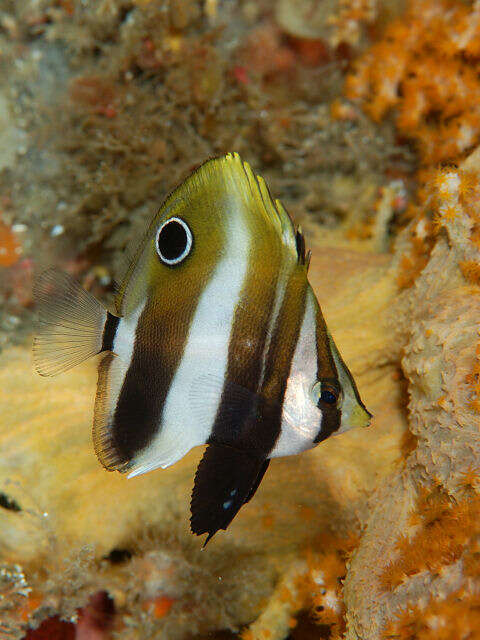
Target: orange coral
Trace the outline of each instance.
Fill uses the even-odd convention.
[[[343,592],[342,580],[346,572],[346,561],[358,543],[358,535],[352,535],[345,538],[336,538],[332,536],[323,536],[316,543],[315,547],[325,549],[321,554],[308,550],[307,559],[308,572],[303,579],[303,584],[299,586],[304,590],[310,603],[311,615],[318,624],[329,625],[331,634],[341,636],[345,630]]]
[[[284,616],[286,612],[290,617],[284,620],[284,630],[294,628],[297,622],[294,616],[300,612],[309,611],[312,621],[329,628],[330,638],[340,638],[345,630],[343,587],[342,581],[346,574],[346,561],[358,543],[358,536],[353,534],[344,538],[328,534],[324,534],[315,538],[311,546],[305,550],[305,560],[293,568],[282,580],[276,589],[274,599],[277,615]],[[240,637],[244,640],[263,637],[266,628],[255,624],[251,628],[242,630]]]
[[[462,212],[472,217],[472,239],[480,249],[480,223],[477,206],[480,192],[478,176],[467,171],[459,171],[454,167],[444,169],[435,175],[438,164],[456,163],[472,148],[480,142],[480,77],[478,73],[478,59],[480,52],[480,2],[470,5],[459,0],[410,0],[405,14],[388,25],[380,41],[374,44],[358,60],[353,70],[346,78],[345,91],[347,97],[357,103],[374,121],[378,122],[392,112],[397,129],[401,137],[414,143],[418,152],[421,168],[417,176],[419,185],[415,202],[406,211],[404,220],[420,219],[426,216],[433,222],[430,229],[420,235],[413,232],[411,249],[401,259],[399,281],[401,287],[410,287],[426,263],[433,245],[432,239],[441,228],[457,220]],[[464,263],[464,271],[468,278],[478,284],[480,269],[476,264]]]
[[[480,412],[480,343],[478,343],[476,347],[475,354],[475,359],[473,368],[472,373],[467,376],[467,382],[471,385],[473,397],[470,403],[471,407],[476,411]]]
[[[412,524],[419,522],[412,536],[405,534],[397,542],[398,557],[386,567],[380,578],[385,589],[392,590],[407,578],[423,571],[438,572],[442,566],[451,564],[460,558],[475,537],[480,535],[480,496],[476,495],[473,499],[467,497],[455,503],[442,491],[436,489],[420,496],[414,518],[409,519]],[[472,487],[476,486],[475,479],[469,476],[476,473],[473,469],[467,478]]]
[[[460,474],[461,478],[458,484],[459,488],[465,492],[476,491],[479,486],[480,480],[480,468],[471,466],[465,471]]]
[[[414,606],[401,613],[394,622],[389,624],[381,636],[386,640],[478,640],[480,636],[480,594],[463,589],[459,589],[442,600],[432,600],[427,607]]]
[[[20,249],[19,245],[12,230],[0,220],[0,267],[7,267],[16,263],[19,259]]]
[[[445,167],[437,171],[429,170],[421,172],[425,183],[417,193],[418,205],[410,205],[407,215],[412,221],[410,232],[410,250],[401,257],[398,281],[399,286],[405,288],[411,286],[417,276],[427,263],[437,235],[442,228],[453,229],[458,223],[464,227],[465,242],[471,245],[471,256],[477,255],[480,248],[480,225],[478,204],[480,200],[480,179],[477,174],[467,170],[453,167]],[[466,279],[476,285],[480,285],[480,260],[460,260],[460,267]]]
[[[154,617],[158,619],[165,617],[168,613],[175,602],[175,599],[162,595],[148,600],[143,603],[142,608],[146,611],[148,611],[153,614]]]
[[[480,8],[477,3],[472,7],[458,0],[417,0],[410,2],[405,15],[393,21],[387,28],[381,41],[373,45],[359,60],[354,71],[347,77],[345,90],[348,97],[360,103],[365,111],[376,121],[383,119],[390,110],[395,110],[397,128],[402,135],[416,142],[420,157],[425,165],[455,160],[480,141],[480,81],[477,71],[480,35]]]
[[[460,266],[461,270],[465,278],[472,283],[480,286],[480,264],[475,261],[461,261]]]
[[[26,599],[25,603],[20,607],[19,612],[20,619],[24,622],[28,622],[33,613],[40,607],[43,602],[43,596],[39,593],[35,592],[31,592]]]
[[[374,19],[376,15],[376,5],[375,1],[369,0],[340,0],[337,12],[328,18],[328,23],[334,26],[334,32],[330,39],[333,46],[336,46],[342,42],[356,45],[360,39],[363,25],[371,23]]]

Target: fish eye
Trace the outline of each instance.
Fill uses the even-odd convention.
[[[313,387],[312,392],[314,401],[318,408],[322,409],[322,405],[337,406],[340,404],[341,396],[341,391],[338,384],[326,381],[318,381]]]
[[[187,257],[191,250],[193,243],[193,238],[191,230],[185,221],[177,217],[172,217],[163,223],[159,228],[156,235],[156,248],[158,255],[162,262],[170,266],[175,265],[181,262]]]

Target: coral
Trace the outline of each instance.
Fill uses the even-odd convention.
[[[466,549],[480,537],[480,496],[468,496],[454,503],[449,495],[435,489],[430,493],[423,491],[413,513],[415,515],[413,533],[400,536],[396,547],[398,554],[395,560],[385,566],[379,578],[386,590],[393,590],[406,579],[425,571],[433,573],[438,572],[443,565],[453,564],[463,556]],[[479,478],[478,473],[469,468],[463,474],[458,486],[474,488]]]
[[[457,0],[423,0],[419,2],[410,2],[405,13],[391,22],[379,38],[354,64],[354,68],[346,78],[345,94],[362,108],[375,122],[379,122],[389,114],[393,113],[398,134],[401,138],[414,144],[420,163],[420,169],[417,174],[417,191],[405,214],[396,218],[414,221],[410,228],[410,247],[404,252],[398,281],[402,288],[410,287],[427,263],[439,227],[458,218],[458,209],[464,196],[468,198],[468,189],[473,188],[465,171],[456,177],[462,181],[456,201],[450,201],[448,186],[440,184],[454,179],[448,167],[437,174],[438,164],[457,163],[480,141],[480,82],[477,71],[479,55],[478,42],[480,38],[480,2],[466,3]],[[475,278],[475,259],[464,262],[463,270],[471,278]],[[346,107],[341,110],[336,106],[336,117],[343,117]]]
[[[472,370],[472,372],[468,374],[466,379],[470,386],[472,391],[472,397],[470,405],[476,412],[480,413],[480,341],[476,347],[474,364]],[[462,267],[462,263],[459,264],[462,270],[462,273],[464,273],[464,269]]]
[[[356,62],[355,69],[346,79],[346,95],[361,104],[364,110],[376,121],[380,121],[390,110],[394,111],[397,129],[401,135],[415,142],[421,161],[427,165],[455,160],[474,147],[480,136],[480,83],[476,69],[480,51],[478,45],[480,38],[480,3],[474,2],[472,6],[455,0],[422,0],[409,3],[406,13],[388,25],[379,42],[375,44]]]
[[[8,620],[10,612],[16,617],[18,613],[25,622],[25,616],[28,620],[29,612],[24,601],[28,601],[31,591],[24,573],[19,565],[3,563],[0,566],[0,613],[2,614],[0,618],[0,631],[2,635],[7,636],[15,632],[15,625]]]
[[[294,562],[280,580],[262,613],[249,627],[244,629],[240,636],[244,640],[282,640],[290,629],[295,627],[299,612],[308,611],[312,620],[317,624],[329,630],[330,638],[340,638],[345,629],[342,590],[342,581],[346,572],[346,562],[358,540],[355,535],[343,539],[332,535],[321,535],[315,542],[313,547],[306,550],[305,559]]]
[[[469,281],[476,285],[480,285],[480,267],[479,263],[473,260],[469,260],[460,262],[460,266],[462,273],[467,281]]]
[[[479,148],[459,167],[440,171],[430,189],[435,198],[436,221],[439,229],[423,270],[416,276],[413,286],[399,297],[392,316],[392,328],[404,344],[402,367],[409,384],[409,428],[418,440],[402,466],[371,496],[372,514],[350,564],[344,587],[348,639],[367,638],[460,638],[475,637],[478,630],[479,524],[480,414],[477,409],[478,359],[478,319],[480,315],[480,287],[464,277],[461,263],[479,260],[475,229],[479,214],[480,152]],[[411,229],[407,228],[399,237],[394,262],[398,268]]]
[[[8,267],[16,263],[19,258],[20,251],[20,247],[14,233],[7,225],[2,222],[0,217],[0,267]]]
[[[344,540],[327,540],[317,543],[316,548],[324,548],[330,550],[322,554],[312,554],[309,558],[310,579],[312,584],[308,586],[308,593],[311,603],[312,615],[317,624],[329,625],[332,635],[340,637],[345,630],[344,609],[342,583],[346,573],[346,562],[358,542],[358,536],[353,536]]]
[[[332,46],[337,46],[343,43],[347,43],[351,45],[358,45],[366,25],[372,24],[377,16],[377,0],[339,0],[338,10],[329,16],[327,21],[333,28],[333,32],[329,39]]]
[[[425,640],[450,640],[454,638],[460,640],[477,640],[480,636],[480,593],[463,589],[459,589],[446,597],[430,603],[425,607],[411,606],[393,622],[389,623],[383,635],[384,640],[408,640],[412,639]]]
[[[467,168],[449,167],[430,172],[431,178],[430,183],[422,189],[422,204],[411,205],[412,222],[409,224],[407,237],[402,238],[403,245],[398,282],[400,287],[405,288],[411,286],[428,262],[432,248],[441,229],[445,229],[449,235],[451,242],[456,244],[463,256],[459,264],[461,270],[466,279],[474,284],[478,284],[478,278],[480,259],[480,244],[477,237],[480,226],[479,214],[476,204],[480,195],[480,188],[477,177]]]

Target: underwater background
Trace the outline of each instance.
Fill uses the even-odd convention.
[[[455,0],[0,0],[0,639],[48,639],[284,640],[337,639],[476,640],[480,633],[480,2]],[[196,448],[172,468],[130,480],[103,470],[94,456],[90,433],[97,371],[91,361],[51,381],[34,375],[31,352],[34,316],[32,286],[35,275],[53,264],[76,276],[88,290],[108,302],[125,258],[168,193],[207,158],[235,150],[255,168],[304,231],[312,255],[309,276],[330,329],[374,418],[370,429],[350,431],[298,456],[275,459],[254,498],[203,552],[188,527],[192,478],[202,452]]]

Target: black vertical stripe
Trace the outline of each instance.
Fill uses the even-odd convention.
[[[262,426],[264,444],[270,454],[280,435],[281,429],[284,399],[293,359],[299,338],[306,307],[306,297],[308,284],[305,270],[297,268],[288,281],[283,302],[274,331],[267,359],[267,365],[261,390],[261,394],[264,404],[262,414]]]
[[[339,386],[339,379],[337,370],[331,349],[328,337],[326,324],[319,306],[317,302],[316,325],[317,365],[317,380],[322,381],[331,382]],[[341,421],[341,409],[322,402],[320,407],[322,414],[322,420],[320,428],[314,442],[318,443],[326,439],[333,433],[339,429]],[[311,296],[314,295],[312,290]]]
[[[238,360],[239,336],[233,331],[229,353],[229,365],[222,399],[212,433],[211,441],[230,445],[266,458],[273,448],[280,434],[284,399],[288,379],[305,309],[307,283],[304,270],[295,269],[286,283],[282,304],[274,323],[270,342],[264,364],[263,356],[267,333],[264,329],[262,339],[252,343],[256,351],[255,357],[248,361],[240,360],[240,370]],[[268,299],[264,299],[261,309],[268,309],[268,315],[262,320],[267,328],[274,301],[275,289],[272,285]],[[239,321],[238,329],[242,339],[249,345],[252,335],[245,332],[245,324]],[[243,395],[243,403],[239,403],[238,385],[242,383],[249,385],[249,393]]]
[[[260,407],[259,385],[262,374],[263,362],[272,310],[275,301],[276,283],[280,272],[272,274],[272,278],[266,278],[261,281],[255,275],[255,262],[247,275],[237,308],[229,342],[228,363],[222,394],[209,441],[233,446],[255,448],[244,439],[257,421]]]
[[[309,294],[313,297],[316,304],[316,334],[317,356],[317,380],[328,379],[335,379],[338,383],[338,374],[328,338],[327,329],[325,321],[319,305],[314,295],[313,290],[311,290]]]
[[[113,344],[117,330],[119,324],[120,318],[114,315],[107,311],[107,316],[104,328],[102,339],[102,344],[101,351],[113,351]]]
[[[334,406],[330,406],[324,403],[321,405],[322,417],[321,426],[313,443],[317,443],[321,442],[337,431],[340,426],[341,418],[341,410]]]
[[[113,429],[112,435],[116,448],[123,459],[131,460],[152,441],[158,430],[165,402],[173,379],[183,355],[190,325],[195,313],[197,302],[193,297],[189,302],[188,313],[181,319],[166,306],[161,308],[153,299],[147,302],[136,327],[135,340],[131,361],[124,379],[115,409],[112,423]]]

